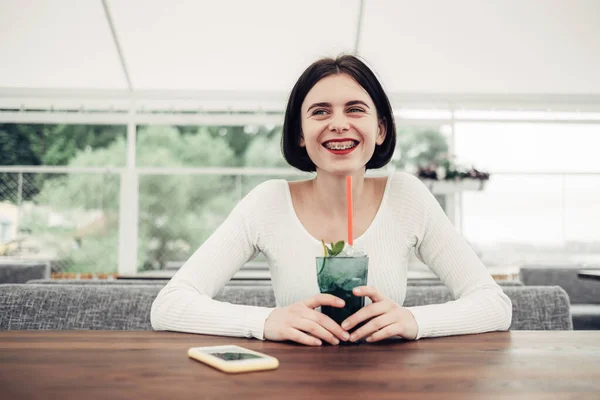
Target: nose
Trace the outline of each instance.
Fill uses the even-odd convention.
[[[350,127],[349,128],[349,123],[347,118],[345,114],[343,113],[337,113],[332,116],[332,117],[331,121],[329,125],[329,130],[333,132],[340,133],[348,131]]]

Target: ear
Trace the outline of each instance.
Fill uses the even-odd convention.
[[[386,129],[385,119],[381,119],[378,126],[376,140],[376,144],[378,145],[382,145],[385,140],[387,132]]]
[[[302,134],[300,140],[299,144],[301,148],[302,147],[305,147],[305,142]]]

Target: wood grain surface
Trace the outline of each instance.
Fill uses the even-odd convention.
[[[181,399],[309,398],[374,399],[422,398],[435,399],[499,398],[600,398],[600,331],[515,331],[419,340],[412,342],[398,340],[375,344],[312,347],[255,340],[165,332],[41,331],[0,331],[0,399],[148,399],[152,398]],[[281,365],[277,370],[236,375],[228,375],[188,358],[186,352],[189,347],[218,345],[235,344],[271,355],[279,359]]]

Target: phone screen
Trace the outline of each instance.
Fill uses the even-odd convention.
[[[207,354],[209,354],[223,360],[228,361],[245,360],[262,358],[261,356],[254,354],[249,353],[233,352],[212,352]]]

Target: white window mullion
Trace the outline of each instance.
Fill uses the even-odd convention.
[[[135,108],[132,104],[129,114],[129,120],[127,126],[127,159],[126,167],[120,175],[120,202],[119,233],[119,258],[118,271],[119,275],[128,275],[137,273],[137,268],[139,209],[139,183],[138,174],[136,170],[136,132],[137,126],[135,122]]]
[[[462,233],[462,196],[460,190],[458,193],[454,192],[445,195],[445,210],[448,217],[458,231]],[[448,142],[448,152],[451,156],[455,155],[456,148],[455,135],[455,121],[454,106],[452,105],[451,109],[450,132],[450,136]]]

